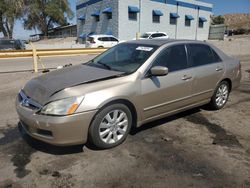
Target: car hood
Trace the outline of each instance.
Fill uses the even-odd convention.
[[[31,80],[24,86],[23,91],[27,96],[42,105],[46,104],[53,95],[67,88],[72,87],[83,84],[111,78],[122,74],[122,72],[107,70],[95,67],[83,65],[77,65],[79,66],[74,66],[57,70],[41,76],[35,78]]]

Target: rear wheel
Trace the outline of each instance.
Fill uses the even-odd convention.
[[[125,140],[127,136],[130,131],[132,123],[132,117],[131,113],[129,109],[126,105],[122,104],[115,104],[108,106],[103,109],[100,111],[98,113],[95,117],[90,127],[89,132],[89,139],[92,144],[96,147],[101,149],[105,149],[114,147],[120,144]]]
[[[213,96],[211,99],[210,103],[210,107],[214,110],[218,110],[224,107],[228,100],[229,94],[230,93],[229,84],[227,81],[222,81],[217,87]]]

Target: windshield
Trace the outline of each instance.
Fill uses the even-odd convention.
[[[108,50],[94,59],[89,63],[88,64],[89,66],[93,66],[105,69],[119,71],[128,74],[135,72],[155,51],[157,48],[157,46],[151,45],[131,44],[127,43],[123,43],[123,44],[116,45],[116,46]]]
[[[145,33],[140,37],[143,38],[149,38],[151,34]]]

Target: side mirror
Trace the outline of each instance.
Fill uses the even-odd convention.
[[[156,67],[152,67],[150,70],[150,75],[153,76],[164,76],[168,74],[168,68],[167,67],[159,66],[154,66]]]

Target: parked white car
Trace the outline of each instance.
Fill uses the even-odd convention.
[[[157,39],[155,38],[163,39],[167,39],[170,37],[164,32],[147,32],[143,34],[142,34],[140,38],[141,39]]]
[[[119,42],[119,40],[115,37],[111,35],[92,35],[88,37],[86,43],[86,48],[109,48],[114,46],[118,44]]]

